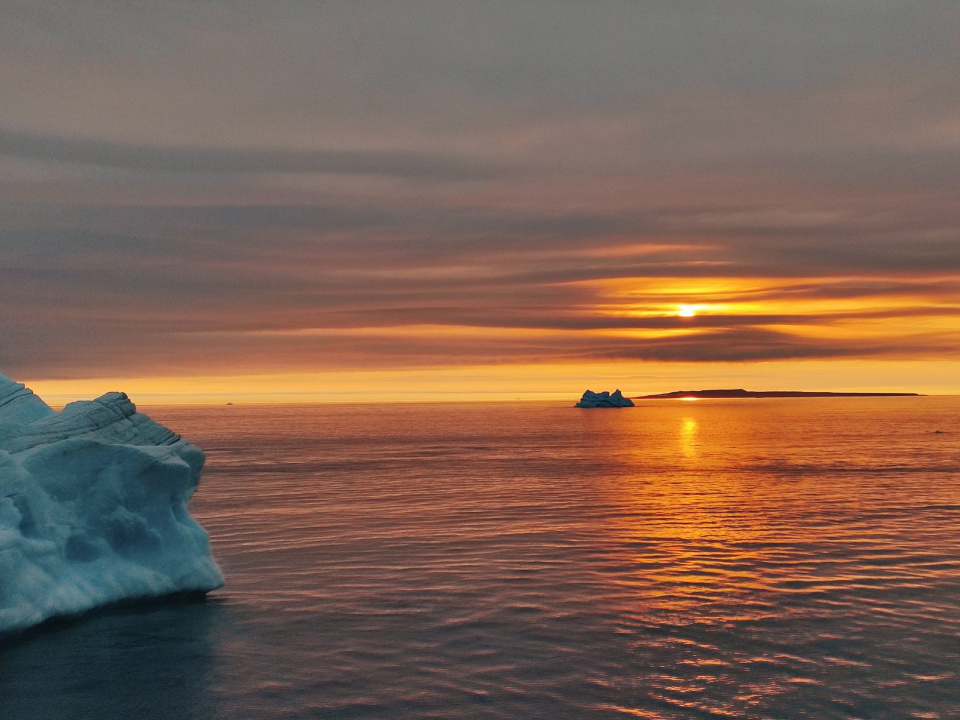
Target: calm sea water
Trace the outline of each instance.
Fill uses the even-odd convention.
[[[207,451],[208,466],[191,510],[207,529],[229,584],[202,603],[170,603],[117,609],[48,627],[0,648],[0,718],[725,718],[960,718],[960,398],[650,401],[630,410],[578,410],[558,404],[167,408],[149,412]]]

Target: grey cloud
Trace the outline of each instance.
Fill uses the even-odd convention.
[[[253,261],[252,273],[288,272],[294,275],[318,262],[327,270],[345,270],[344,281],[400,287],[403,272],[413,282],[444,283],[444,276],[451,284],[525,281],[542,285],[618,277],[707,277],[718,274],[793,277],[893,272],[952,272],[960,270],[960,241],[956,229],[960,214],[956,209],[889,206],[863,215],[854,212],[797,226],[786,208],[765,209],[762,225],[749,220],[752,209],[734,208],[594,213],[472,208],[453,209],[419,204],[402,208],[372,205],[277,205],[137,206],[27,205],[0,203],[0,267],[14,258],[45,266],[93,261],[132,268],[162,259],[219,266]],[[604,254],[612,245],[618,252]]]
[[[152,332],[132,318],[117,327],[77,327],[65,323],[42,333],[32,326],[4,327],[4,336],[14,342],[0,348],[0,363],[12,372],[27,372],[47,377],[71,377],[87,375],[89,366],[113,376],[191,374],[198,367],[216,366],[220,372],[276,372],[278,354],[285,358],[284,371],[303,371],[344,368],[370,368],[429,367],[448,363],[489,364],[558,361],[615,360],[699,362],[735,362],[848,357],[917,358],[958,358],[957,337],[919,334],[901,339],[898,345],[882,341],[817,340],[759,327],[720,328],[700,334],[660,339],[607,339],[576,334],[565,338],[521,335],[447,338],[425,336],[362,336],[334,331],[324,334],[297,336],[224,331],[185,333],[181,331]],[[123,336],[125,353],[137,356],[135,366],[113,344],[118,328]]]
[[[896,354],[890,347],[865,343],[810,340],[767,329],[749,327],[724,329],[709,333],[637,343],[629,343],[617,348],[601,347],[588,355],[593,358],[648,360],[672,362],[726,362],[849,357],[865,357]],[[925,346],[924,350],[928,355],[932,348]],[[919,350],[914,342],[911,352]],[[943,352],[942,344],[938,349]]]
[[[211,173],[311,173],[345,175],[373,175],[432,180],[474,180],[491,177],[494,169],[479,162],[424,153],[359,150],[352,151],[275,149],[245,150],[199,147],[168,147],[124,144],[99,140],[87,140],[38,135],[17,131],[0,129],[0,155],[30,159],[84,164],[107,168],[142,171],[200,174]]]
[[[818,148],[801,152],[788,150],[777,157],[766,156],[743,161],[719,163],[713,167],[731,174],[747,171],[760,172],[779,178],[816,180],[837,187],[858,190],[866,188],[882,191],[928,192],[933,191],[960,191],[960,146],[943,145],[935,148],[894,148],[878,146],[832,147]]]
[[[659,143],[675,153],[710,132],[702,126],[683,132],[698,117],[726,129],[715,141],[757,143],[760,129],[784,127],[793,132],[830,126],[804,112],[821,86],[863,68],[955,69],[960,59],[955,38],[960,19],[952,2],[804,2],[771,4],[747,0],[731,0],[723,3],[639,1],[573,2],[274,2],[269,4],[198,2],[8,3],[8,22],[0,23],[1,126],[92,138],[154,138],[155,145],[248,146],[270,136],[282,149],[309,139],[315,146],[364,147],[361,138],[383,147],[402,139],[432,153],[440,145],[479,148],[487,158],[519,147],[510,141],[547,122],[571,119],[575,142],[595,144],[589,126],[608,119],[638,118],[644,135],[664,98],[690,95],[692,102],[671,113],[668,101]],[[163,155],[137,158],[100,149],[99,161],[177,168],[195,163]],[[232,158],[215,162],[246,167],[266,160]],[[772,102],[776,94],[795,99],[786,113]],[[757,117],[741,115],[742,105],[756,103]],[[568,142],[561,152],[567,157],[576,149]],[[839,112],[856,110],[847,102]]]

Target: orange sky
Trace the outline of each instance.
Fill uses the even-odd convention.
[[[474,3],[306,4],[277,0],[268,12],[255,6],[169,8],[158,2],[137,8],[109,1],[0,10],[0,370],[59,401],[121,388],[148,402],[343,400],[358,389],[377,400],[575,398],[587,387],[639,393],[712,387],[960,393],[960,45],[960,12],[943,3],[866,6],[833,2],[764,8],[754,4],[614,3],[607,6],[515,4],[495,14]]]
[[[141,405],[185,404],[414,402],[550,400],[575,402],[584,389],[621,389],[629,396],[685,389],[744,387],[750,389],[829,390],[859,392],[919,392],[925,394],[957,394],[956,379],[960,364],[948,361],[810,361],[748,363],[623,363],[519,365],[434,368],[426,370],[348,371],[290,374],[148,378],[96,378],[77,380],[39,380],[28,383],[39,395],[55,406],[96,396],[111,389],[123,390]],[[902,382],[905,377],[914,379],[909,385]]]

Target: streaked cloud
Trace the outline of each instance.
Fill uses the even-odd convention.
[[[170,147],[124,144],[100,140],[87,140],[34,134],[0,129],[0,156],[95,166],[102,168],[156,172],[198,174],[306,173],[340,175],[368,175],[450,181],[486,178],[496,174],[492,168],[464,159],[412,152],[360,150],[254,149],[245,150],[203,147]]]

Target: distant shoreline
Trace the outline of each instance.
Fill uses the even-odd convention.
[[[641,396],[635,396],[631,399],[662,399],[695,398],[780,398],[806,397],[919,397],[919,393],[850,392],[800,391],[749,391],[742,389],[710,389],[712,390],[681,391]]]

